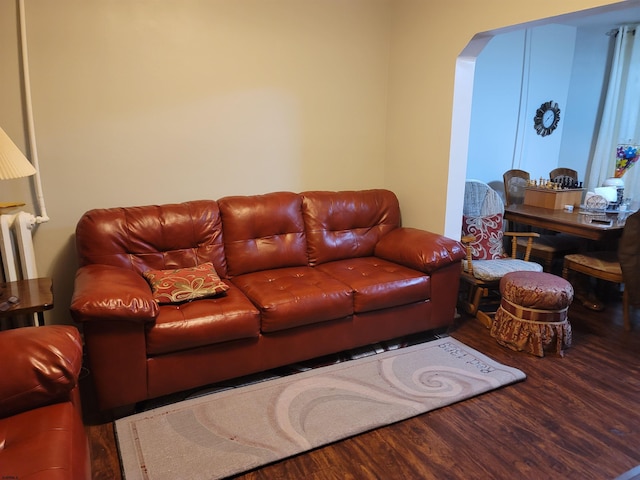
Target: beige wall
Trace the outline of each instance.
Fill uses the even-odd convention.
[[[545,0],[524,4],[510,0],[433,2],[425,0],[156,0],[93,2],[81,0],[28,0],[26,6],[34,111],[43,184],[50,221],[38,227],[35,238],[40,274],[54,277],[56,308],[46,317],[49,323],[66,322],[75,269],[73,230],[80,215],[89,208],[179,201],[281,190],[391,188],[400,196],[405,224],[444,232],[449,164],[449,145],[455,60],[474,33],[611,2],[576,0],[568,3]],[[20,94],[15,1],[0,0],[0,124],[22,149],[26,148]],[[34,212],[28,180],[3,181],[0,200],[26,199]]]

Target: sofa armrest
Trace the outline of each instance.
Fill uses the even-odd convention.
[[[17,413],[57,402],[71,399],[71,393],[78,383],[78,377],[82,364],[82,344],[79,332],[75,327],[67,325],[53,325],[37,327],[26,327],[0,332],[0,364],[2,368],[2,381],[0,381],[0,419]]]
[[[380,239],[375,249],[375,256],[430,274],[437,270],[458,262],[465,257],[465,248],[460,242],[435,233],[413,228],[402,227],[393,230]]]
[[[134,271],[108,265],[92,264],[79,268],[76,274],[73,296],[71,302],[71,315],[76,322],[84,322],[100,320],[121,320],[137,322],[147,322],[155,320],[159,312],[159,308],[152,296],[151,290],[145,279]]]

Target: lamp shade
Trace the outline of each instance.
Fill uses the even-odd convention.
[[[4,131],[1,127],[0,130],[0,180],[12,179],[29,176],[36,173],[34,166],[30,163],[24,155]]]

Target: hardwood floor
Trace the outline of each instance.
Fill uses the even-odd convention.
[[[621,305],[618,299],[604,311],[597,313],[587,310],[575,302],[569,311],[573,330],[573,346],[564,357],[537,357],[500,347],[477,320],[462,318],[448,331],[453,337],[503,363],[523,370],[528,375],[525,381],[392,425],[372,431],[236,477],[243,480],[308,479],[554,479],[611,479],[640,464],[640,313],[636,312],[633,332],[623,331]],[[112,424],[92,411],[90,395],[85,402],[85,412],[93,459],[93,479],[120,480],[121,476]]]

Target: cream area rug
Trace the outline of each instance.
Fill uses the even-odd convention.
[[[154,409],[117,420],[116,429],[124,475],[129,480],[217,479],[240,473],[369,430],[418,415],[486,392],[525,379],[523,372],[496,362],[449,336],[428,342],[315,369],[276,379],[210,394]]]

